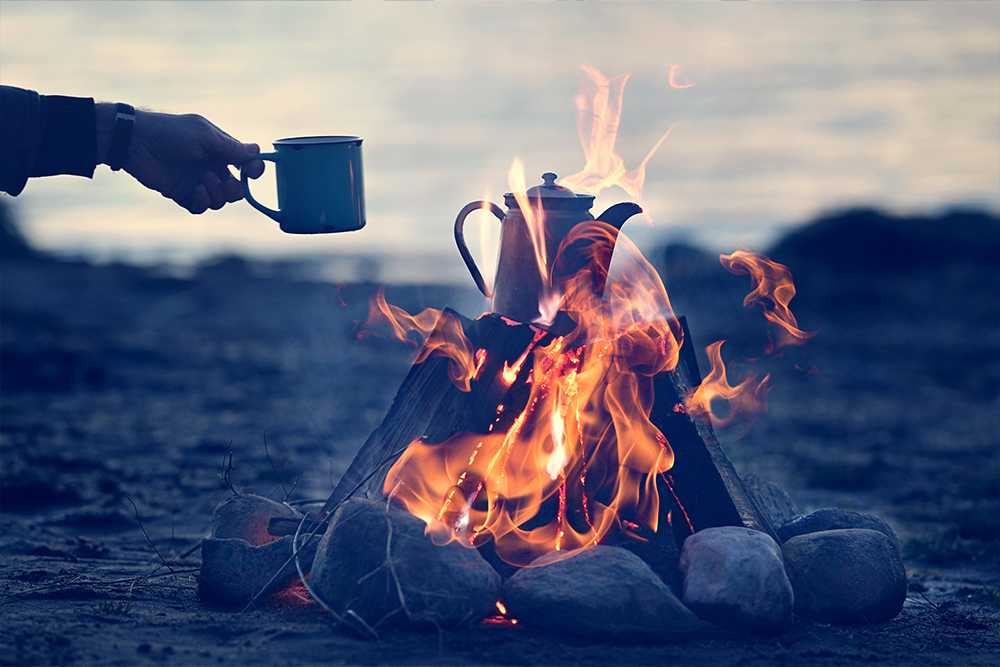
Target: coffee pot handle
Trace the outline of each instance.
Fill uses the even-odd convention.
[[[502,208],[496,204],[483,200],[478,200],[470,203],[461,209],[456,219],[454,227],[454,236],[461,256],[469,270],[476,285],[487,298],[492,298],[492,291],[487,285],[468,248],[464,238],[464,225],[466,217],[471,213],[478,210],[489,210],[502,222],[505,214]]]

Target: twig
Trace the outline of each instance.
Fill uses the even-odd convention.
[[[170,572],[174,572],[169,563],[156,546],[147,531],[141,519],[137,505],[130,495],[126,494],[124,496],[132,506],[135,514],[135,519],[145,539],[147,544],[153,551],[159,559],[163,567],[166,567]]]
[[[220,474],[220,478],[223,484],[231,491],[233,495],[238,496],[242,495],[236,488],[232,481],[233,461],[233,452],[231,442],[228,453],[228,458],[224,457],[223,459],[222,470]]]
[[[304,573],[299,557],[298,538],[302,528],[308,517],[304,516],[296,530],[292,542],[293,552],[292,556],[300,581],[311,597],[315,601],[334,618],[335,622],[346,627],[351,627],[344,618],[334,611],[310,585]],[[355,612],[349,609],[345,615],[368,633],[377,642],[380,638],[378,633],[370,626]]]
[[[132,595],[137,581],[170,576],[198,573],[198,568],[189,569],[158,573],[153,572],[135,576],[108,580],[83,580],[84,574],[79,574],[65,580],[44,584],[8,594],[8,598],[20,597],[42,592],[46,592],[77,586],[106,587],[127,583],[131,585],[127,594]]]

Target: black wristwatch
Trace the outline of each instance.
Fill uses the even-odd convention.
[[[135,109],[130,105],[123,103],[117,103],[110,146],[108,151],[107,162],[111,169],[116,171],[122,168],[127,158],[131,141],[135,119]]]

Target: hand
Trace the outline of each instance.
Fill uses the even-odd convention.
[[[254,158],[260,153],[258,145],[241,143],[203,117],[191,114],[177,115],[136,110],[132,137],[128,156],[123,166],[124,170],[145,186],[172,200],[193,214],[203,213],[208,208],[219,210],[227,203],[238,201],[243,198],[241,183],[232,175],[227,165],[234,165],[247,170],[250,178],[258,178],[264,171],[263,161]],[[114,114],[114,104],[97,104],[98,150],[100,162],[106,162]]]

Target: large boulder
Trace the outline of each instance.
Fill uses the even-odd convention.
[[[892,540],[898,550],[899,540],[892,528],[881,518],[873,514],[835,508],[823,508],[806,515],[793,518],[789,521],[779,525],[776,532],[783,543],[794,537],[800,535],[830,530],[851,529],[865,529],[874,530],[883,534]]]
[[[620,547],[596,546],[559,560],[546,557],[514,574],[504,585],[504,601],[510,616],[519,620],[524,626],[593,640],[667,642],[688,636],[704,626],[674,595],[658,576],[636,555]]]
[[[842,529],[797,535],[783,544],[786,567],[795,592],[795,611],[803,616],[824,622],[843,623],[869,623],[889,620],[899,614],[905,600],[907,587],[905,571],[897,545],[882,532],[866,529]]]
[[[718,527],[705,529],[688,537],[681,550],[682,599],[687,606],[703,619],[734,630],[765,633],[778,633],[791,624],[794,599],[792,586],[786,574],[780,546],[766,533],[741,527]]]
[[[429,627],[447,627],[480,620],[493,612],[500,593],[501,578],[476,550],[453,543],[437,547],[425,534],[425,523],[405,512],[387,507],[385,502],[357,499],[344,503],[334,515],[318,549],[309,583],[324,603],[340,614],[352,612],[374,629],[387,624],[410,624]]]

